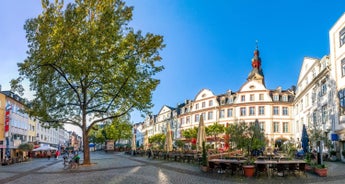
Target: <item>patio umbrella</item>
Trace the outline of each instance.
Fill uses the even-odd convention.
[[[303,125],[302,131],[302,135],[301,139],[303,151],[306,153],[310,150],[308,150],[309,146],[309,140],[306,128],[304,124]]]
[[[37,148],[36,148],[31,151],[55,151],[59,149],[49,146],[42,146]]]
[[[132,139],[131,146],[132,150],[134,150],[135,152],[136,148],[136,141],[135,134],[133,134]]]
[[[147,129],[144,136],[144,150],[147,150],[148,148],[149,143]]]
[[[167,129],[165,143],[165,148],[167,152],[172,151],[173,148],[172,143],[172,138],[170,124],[168,121],[167,125]]]
[[[197,139],[196,143],[197,151],[200,151],[202,148],[202,142],[206,142],[206,136],[205,127],[203,119],[203,116],[201,115],[198,128]]]

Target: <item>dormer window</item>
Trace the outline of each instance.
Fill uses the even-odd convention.
[[[279,95],[275,94],[274,96],[273,94],[273,101],[279,101]]]
[[[288,96],[287,95],[283,95],[282,97],[282,101],[287,102],[288,100]]]

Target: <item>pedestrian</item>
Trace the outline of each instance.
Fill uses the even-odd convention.
[[[57,158],[58,160],[58,158],[60,154],[59,150],[58,149],[55,153],[56,160]]]
[[[47,150],[47,155],[49,161],[51,156],[51,151],[49,150],[48,152]]]

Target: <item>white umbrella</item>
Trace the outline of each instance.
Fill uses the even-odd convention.
[[[202,142],[205,142],[206,140],[206,136],[205,127],[203,119],[203,115],[201,115],[198,128],[197,139],[196,143],[197,151],[200,151],[202,147]]]
[[[55,151],[59,149],[49,146],[43,146],[36,148],[31,151],[53,151],[54,150]]]
[[[144,137],[144,150],[147,150],[149,146],[148,144],[149,144],[148,136],[147,129]]]
[[[172,143],[172,138],[170,124],[168,121],[167,125],[167,129],[165,143],[165,148],[167,152],[172,151],[173,148]]]
[[[135,134],[133,134],[132,139],[132,143],[131,144],[132,150],[136,150],[136,141]]]

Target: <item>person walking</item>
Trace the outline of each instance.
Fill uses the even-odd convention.
[[[50,160],[51,155],[51,151],[49,150],[48,149],[47,154],[48,160]]]
[[[60,154],[60,153],[58,149],[55,153],[55,158],[58,159],[58,158]]]

